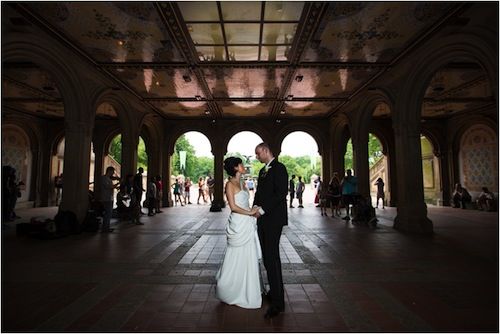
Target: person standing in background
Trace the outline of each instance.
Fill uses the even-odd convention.
[[[295,196],[295,184],[294,180],[296,176],[297,175],[292,175],[290,180],[289,181],[289,188],[290,202],[289,206],[290,208],[294,208],[293,204],[293,200]]]

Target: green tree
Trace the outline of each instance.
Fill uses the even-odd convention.
[[[344,158],[344,166],[346,170],[349,169],[353,169],[353,152],[352,141],[350,138],[347,144],[346,151]]]
[[[189,175],[189,176],[193,182],[196,182],[200,176],[204,177],[210,175],[214,175],[213,170],[214,172],[214,159],[210,157],[195,157],[195,166],[193,172],[193,174]]]
[[[380,142],[377,137],[370,133],[368,140],[368,159],[370,168],[378,162],[383,156],[382,150],[382,146]],[[352,140],[350,139],[347,144],[345,156],[344,157],[345,169],[353,169],[353,151]]]
[[[141,167],[145,170],[147,170],[148,158],[146,151],[145,144],[144,140],[140,136],[137,151],[137,168]]]
[[[377,137],[370,133],[369,135],[368,150],[369,167],[371,168],[374,165],[383,157],[382,148],[382,146],[380,142]]]
[[[121,133],[113,138],[110,145],[109,154],[114,160],[121,164],[122,145],[121,140]]]

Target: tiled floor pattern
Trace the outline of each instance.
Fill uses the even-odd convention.
[[[264,320],[265,305],[259,310],[247,310],[223,304],[215,298],[214,277],[225,250],[224,228],[229,212],[209,213],[206,206],[166,208],[159,216],[142,218],[146,225],[140,226],[118,223],[114,234],[81,234],[55,240],[45,241],[16,236],[14,227],[2,231],[2,331],[182,332],[189,331],[271,332],[276,331],[326,332],[367,331],[397,332],[406,331],[498,331],[498,214],[447,208],[428,208],[435,225],[435,236],[425,237],[402,234],[392,229],[392,219],[396,213],[394,209],[378,210],[381,225],[376,230],[354,226],[336,218],[319,216],[319,211],[311,206],[302,210],[292,209],[289,214],[290,224],[284,229],[280,247],[285,285],[286,312],[273,320]],[[33,216],[52,216],[54,208],[19,210],[23,222]]]

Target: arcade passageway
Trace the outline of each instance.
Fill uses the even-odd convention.
[[[284,229],[281,241],[281,252],[286,293],[286,312],[273,320],[264,320],[265,306],[258,310],[246,310],[220,303],[214,296],[214,277],[225,248],[224,230],[229,212],[207,214],[206,207],[176,207],[154,217],[143,218],[144,226],[118,224],[114,234],[81,234],[62,239],[47,241],[16,237],[13,229],[3,231],[2,292],[2,331],[142,331],[254,331],[258,332],[287,331],[329,332],[342,331],[431,331],[498,331],[498,213],[431,207],[428,212],[435,225],[435,235],[431,237],[401,234],[391,227],[395,209],[378,210],[381,225],[375,230],[354,226],[338,219],[319,217],[319,210],[311,205],[302,210],[289,209],[290,225]],[[55,208],[19,210],[24,220],[32,216],[52,216]]]

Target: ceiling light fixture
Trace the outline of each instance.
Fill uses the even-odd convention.
[[[117,43],[118,45],[122,46],[126,43],[124,41],[120,40],[118,40]]]
[[[303,79],[303,75],[299,75],[298,76],[297,75],[295,79],[297,82],[301,82]]]
[[[210,111],[209,110],[205,110],[205,114],[208,115],[210,114]]]
[[[201,101],[202,99],[203,98],[199,95],[195,95],[195,99],[198,101]]]
[[[160,86],[160,82],[158,81],[157,80],[155,84],[157,85],[155,86]]]
[[[285,98],[290,101],[293,100],[293,95],[289,95]]]
[[[183,78],[186,83],[192,82],[191,81],[191,79],[189,75],[183,75]]]
[[[286,111],[285,110],[281,110],[280,113],[281,115],[282,113],[282,115],[286,113]]]
[[[281,123],[281,121],[282,120],[278,119],[277,118],[276,123],[280,124],[278,123]]]

